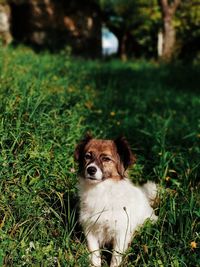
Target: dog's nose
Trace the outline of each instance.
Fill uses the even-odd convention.
[[[91,166],[87,168],[87,171],[89,175],[93,175],[97,172],[97,168],[93,166]]]

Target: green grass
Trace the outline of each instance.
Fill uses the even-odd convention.
[[[11,48],[0,48],[0,214],[0,266],[88,266],[88,253],[85,240],[78,222],[77,178],[75,171],[76,167],[73,158],[74,147],[86,131],[90,130],[96,137],[113,138],[123,134],[127,137],[137,157],[137,162],[130,172],[130,178],[136,183],[154,179],[160,186],[160,202],[157,209],[159,220],[156,225],[146,225],[135,237],[131,246],[124,257],[124,266],[174,266],[200,266],[200,199],[199,195],[200,163],[200,96],[199,92],[200,76],[199,66],[185,66],[181,65],[159,66],[154,63],[142,62],[134,62],[122,63],[118,61],[104,62],[73,59],[63,53],[52,55],[48,53],[37,54],[24,47],[15,49]],[[194,240],[197,244],[197,249],[190,246]]]

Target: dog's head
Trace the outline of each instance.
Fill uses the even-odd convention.
[[[124,137],[119,138],[115,140],[108,140],[94,139],[91,135],[87,135],[77,146],[75,150],[75,159],[79,165],[79,172],[81,176],[85,178],[88,182],[93,183],[101,182],[106,179],[117,179],[115,180],[123,179],[127,168],[135,162],[135,158],[131,151],[130,147],[127,141]]]

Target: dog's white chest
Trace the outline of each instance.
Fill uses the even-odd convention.
[[[116,232],[120,232],[121,230],[126,228],[127,232],[132,233],[138,225],[142,224],[146,218],[150,217],[152,210],[144,197],[144,194],[130,183],[129,181],[125,180],[121,181],[117,181],[107,180],[100,184],[96,185],[92,187],[83,187],[80,193],[81,201],[81,207],[80,220],[86,231],[90,231],[94,232],[94,234],[99,236],[99,239],[109,239],[105,242],[107,242],[115,236]]]

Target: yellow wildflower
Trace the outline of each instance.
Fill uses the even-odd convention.
[[[143,249],[145,254],[148,254],[148,247],[145,243],[145,245],[143,245]]]
[[[190,246],[192,250],[197,248],[197,243],[194,241],[193,240],[190,244]]]
[[[111,116],[115,116],[117,114],[113,111],[111,111],[110,114]]]
[[[89,109],[91,109],[93,106],[94,105],[93,102],[89,101],[85,103],[85,106]]]
[[[165,180],[168,182],[171,178],[168,176],[164,178],[166,179]]]

